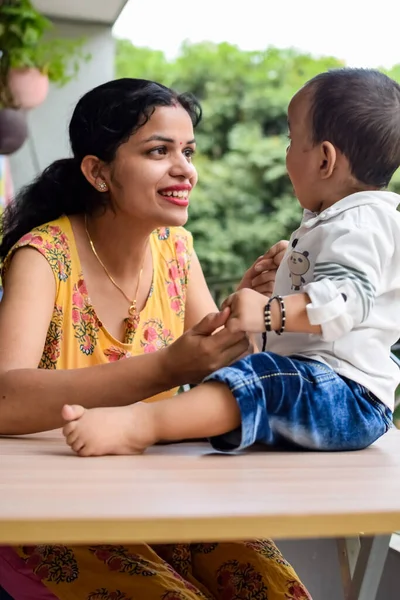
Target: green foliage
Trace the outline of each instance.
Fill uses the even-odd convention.
[[[393,191],[399,194],[400,194],[400,168],[394,175],[391,181],[389,188]],[[400,75],[398,81],[400,82]]]
[[[204,118],[196,133],[199,149],[195,161],[199,174],[199,183],[193,194],[188,227],[194,235],[196,248],[207,278],[238,278],[249,265],[272,244],[288,235],[298,225],[302,211],[294,197],[285,169],[285,150],[287,143],[287,106],[292,96],[308,79],[325,70],[344,65],[334,58],[315,59],[309,55],[290,50],[268,49],[264,51],[247,52],[227,43],[218,44],[208,43],[193,44],[185,43],[178,58],[168,62],[162,52],[132,46],[127,40],[117,40],[117,77],[135,77],[153,79],[181,91],[191,91],[200,99],[204,112]],[[400,172],[394,179],[393,187],[400,192]],[[397,79],[400,80],[400,68],[396,68]]]
[[[65,40],[52,39],[44,42],[43,36],[53,28],[52,23],[38,12],[33,6],[30,0],[15,0],[2,3],[0,18],[0,47],[2,51],[0,58],[0,68],[2,88],[1,102],[3,106],[11,105],[12,100],[6,90],[7,75],[10,68],[19,68],[30,67],[37,68],[48,75],[49,79],[60,86],[64,85],[77,75],[81,60],[88,60],[89,56],[83,50],[84,39]]]
[[[137,48],[132,45],[130,41],[126,40],[116,40],[116,53],[115,66],[117,77],[141,77],[161,82],[165,81],[166,74],[169,68],[169,65],[162,51],[153,50],[145,48]],[[148,72],[152,75],[147,75]]]

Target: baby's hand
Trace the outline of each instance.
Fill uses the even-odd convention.
[[[233,333],[237,332],[258,333],[263,332],[265,328],[264,319],[264,309],[268,299],[263,295],[253,290],[246,288],[238,291],[227,298],[222,305],[222,310],[229,306],[231,313],[225,326]]]

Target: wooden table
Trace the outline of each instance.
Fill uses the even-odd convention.
[[[373,446],[361,452],[343,453],[319,453],[256,451],[234,456],[215,454],[207,444],[197,443],[153,447],[144,456],[124,457],[79,458],[71,454],[58,432],[15,438],[0,438],[0,544],[39,543],[116,543],[192,541],[212,541],[261,537],[285,538],[334,537],[387,534],[400,529],[400,431],[391,431]],[[388,540],[387,536],[369,540]]]

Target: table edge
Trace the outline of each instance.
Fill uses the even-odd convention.
[[[300,515],[292,516],[284,515],[229,517],[142,519],[68,519],[60,520],[42,519],[0,520],[0,544],[8,545],[52,543],[75,544],[134,543],[159,543],[242,540],[260,538],[289,539],[352,536],[362,533],[372,535],[390,533],[400,529],[400,512],[371,512],[359,514],[354,513],[331,515]]]

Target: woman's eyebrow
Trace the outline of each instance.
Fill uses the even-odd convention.
[[[168,138],[158,134],[154,134],[141,142],[142,144],[147,143],[153,141],[160,141],[168,143],[175,143],[175,140],[171,138]],[[195,142],[195,137],[187,142],[187,144],[194,144]]]

